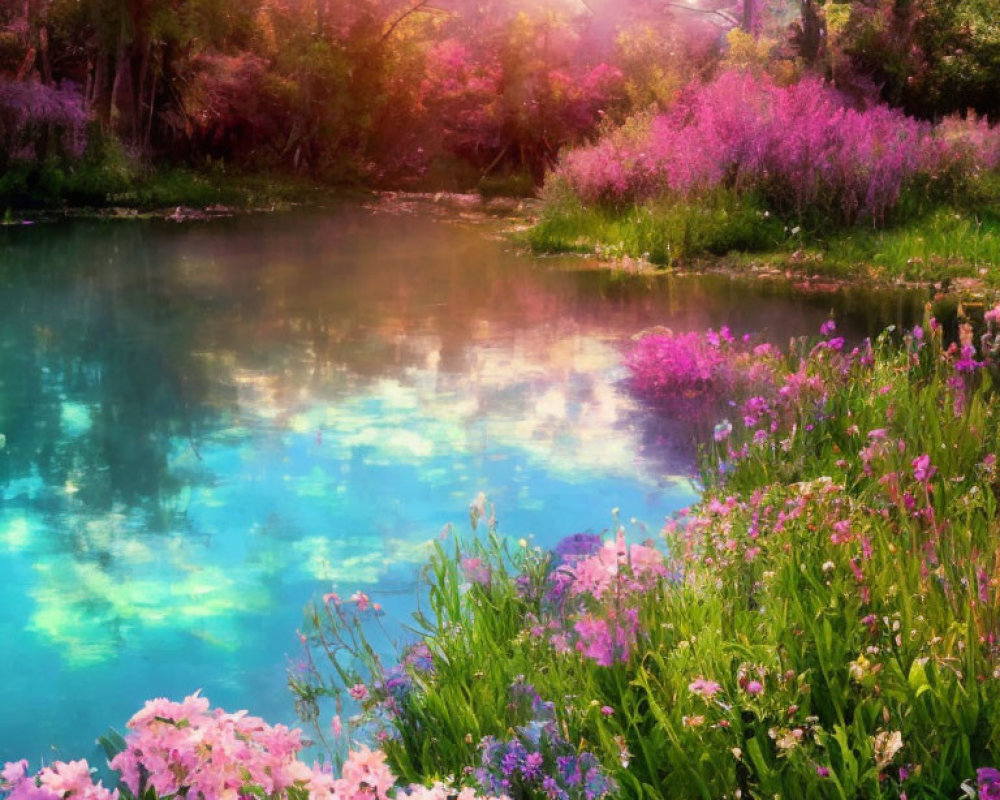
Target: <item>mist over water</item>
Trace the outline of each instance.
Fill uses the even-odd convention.
[[[572,532],[606,530],[617,506],[635,536],[655,536],[665,516],[695,500],[693,444],[683,426],[655,426],[627,391],[620,357],[635,332],[658,323],[681,330],[723,325],[783,342],[791,335],[816,332],[832,307],[848,337],[914,321],[916,297],[860,292],[802,298],[781,284],[758,286],[722,278],[620,277],[573,259],[532,260],[515,253],[489,223],[471,224],[419,212],[403,215],[346,207],[182,225],[154,222],[69,222],[0,232],[0,264],[6,287],[0,298],[0,427],[0,567],[5,589],[0,611],[0,760],[89,756],[98,735],[123,723],[149,696],[182,696],[200,688],[217,705],[293,723],[284,671],[295,659],[302,606],[316,593],[366,591],[398,619],[413,610],[417,572],[446,522],[465,530],[468,504],[481,490],[496,504],[502,534],[547,545]]]

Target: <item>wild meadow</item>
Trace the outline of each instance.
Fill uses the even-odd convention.
[[[314,660],[291,682],[306,710],[326,694],[353,701],[361,711],[325,734],[334,752],[361,731],[379,741],[393,771],[413,782],[451,776],[481,791],[513,797],[786,798],[989,798],[1000,792],[1000,723],[997,568],[997,388],[1000,377],[1000,306],[961,323],[958,342],[946,344],[937,320],[849,346],[829,321],[819,338],[795,340],[786,351],[723,331],[681,334],[661,330],[641,337],[628,357],[633,390],[666,413],[713,421],[703,452],[704,498],[651,538],[632,535],[618,521],[608,536],[573,535],[548,552],[498,537],[493,509],[481,498],[470,511],[486,534],[440,543],[428,575],[429,610],[415,619],[418,641],[391,663],[358,630],[359,615],[378,613],[367,598],[326,597],[313,609],[307,643]]]

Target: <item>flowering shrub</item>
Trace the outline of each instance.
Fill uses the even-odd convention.
[[[310,794],[329,794],[334,786],[332,777],[321,771],[311,769],[295,758],[303,745],[299,732],[280,725],[272,727],[259,718],[248,716],[243,712],[232,714],[210,709],[208,700],[195,694],[178,703],[162,699],[149,701],[129,722],[125,749],[112,759],[111,767],[121,773],[123,783],[135,797],[142,796],[149,787],[159,796],[184,794],[209,800],[224,799],[246,786],[257,786],[268,796],[284,797],[295,787],[307,787]]]
[[[776,207],[800,214],[811,210],[849,224],[860,219],[882,220],[895,205],[906,182],[920,173],[936,176],[945,172],[963,175],[996,168],[1000,154],[1000,132],[983,121],[964,122],[951,118],[935,130],[881,104],[855,110],[837,91],[813,77],[783,88],[753,73],[728,70],[709,83],[692,85],[671,111],[609,135],[591,147],[572,151],[565,156],[555,176],[568,183],[583,201],[621,203],[665,195],[693,197],[718,187],[761,190]]]

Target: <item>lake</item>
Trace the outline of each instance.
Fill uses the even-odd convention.
[[[721,277],[626,276],[595,268],[584,259],[530,259],[500,234],[502,223],[417,202],[391,211],[357,205],[181,224],[158,221],[68,221],[0,231],[0,433],[0,574],[4,575],[0,622],[0,760],[95,757],[95,737],[123,723],[150,696],[180,697],[200,688],[215,704],[293,723],[286,671],[295,658],[303,606],[318,593],[366,591],[399,620],[413,610],[417,574],[432,541],[449,521],[466,530],[470,501],[484,491],[496,506],[501,534],[547,545],[572,532],[606,530],[617,507],[634,537],[655,536],[666,516],[697,499],[693,446],[683,426],[657,423],[629,396],[620,359],[633,334],[651,325],[696,329],[724,324],[779,340],[816,331],[832,309],[849,337],[913,322],[920,305],[916,294],[851,291],[802,295],[784,283],[754,283]]]

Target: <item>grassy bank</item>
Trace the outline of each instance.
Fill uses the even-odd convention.
[[[850,279],[909,280],[940,280],[946,278],[973,278],[994,286],[1000,282],[1000,202],[988,197],[975,211],[968,204],[920,209],[881,228],[822,226],[822,221],[783,220],[752,195],[739,196],[720,192],[696,202],[650,202],[621,209],[585,205],[570,196],[548,201],[536,223],[525,236],[534,253],[591,253],[610,260],[643,259],[662,267],[720,266],[741,269],[756,264],[808,274],[821,274]]]
[[[200,170],[179,167],[143,165],[119,156],[101,158],[69,165],[55,162],[15,164],[0,175],[0,214],[13,217],[71,209],[78,210],[130,209],[141,212],[180,207],[205,209],[214,205],[240,209],[268,208],[276,205],[315,201],[345,191],[344,187],[325,186],[308,179],[276,173],[258,173],[227,170],[220,167]]]
[[[788,353],[719,333],[645,336],[628,358],[633,390],[664,413],[706,424],[703,502],[642,543],[622,528],[606,539],[578,533],[548,552],[496,536],[441,545],[428,573],[430,606],[415,619],[420,641],[389,666],[376,655],[384,649],[359,633],[378,609],[368,597],[326,597],[311,612],[309,666],[292,677],[306,718],[329,696],[361,707],[344,734],[334,725],[333,749],[363,732],[379,740],[395,772],[410,781],[452,775],[481,790],[522,798],[597,798],[609,792],[628,798],[951,798],[1000,792],[1000,627],[997,388],[1000,384],[1000,307],[961,328],[962,343],[948,347],[936,322],[849,351],[830,324],[819,340],[797,342]],[[480,500],[472,506],[473,520],[493,526],[492,508]]]

